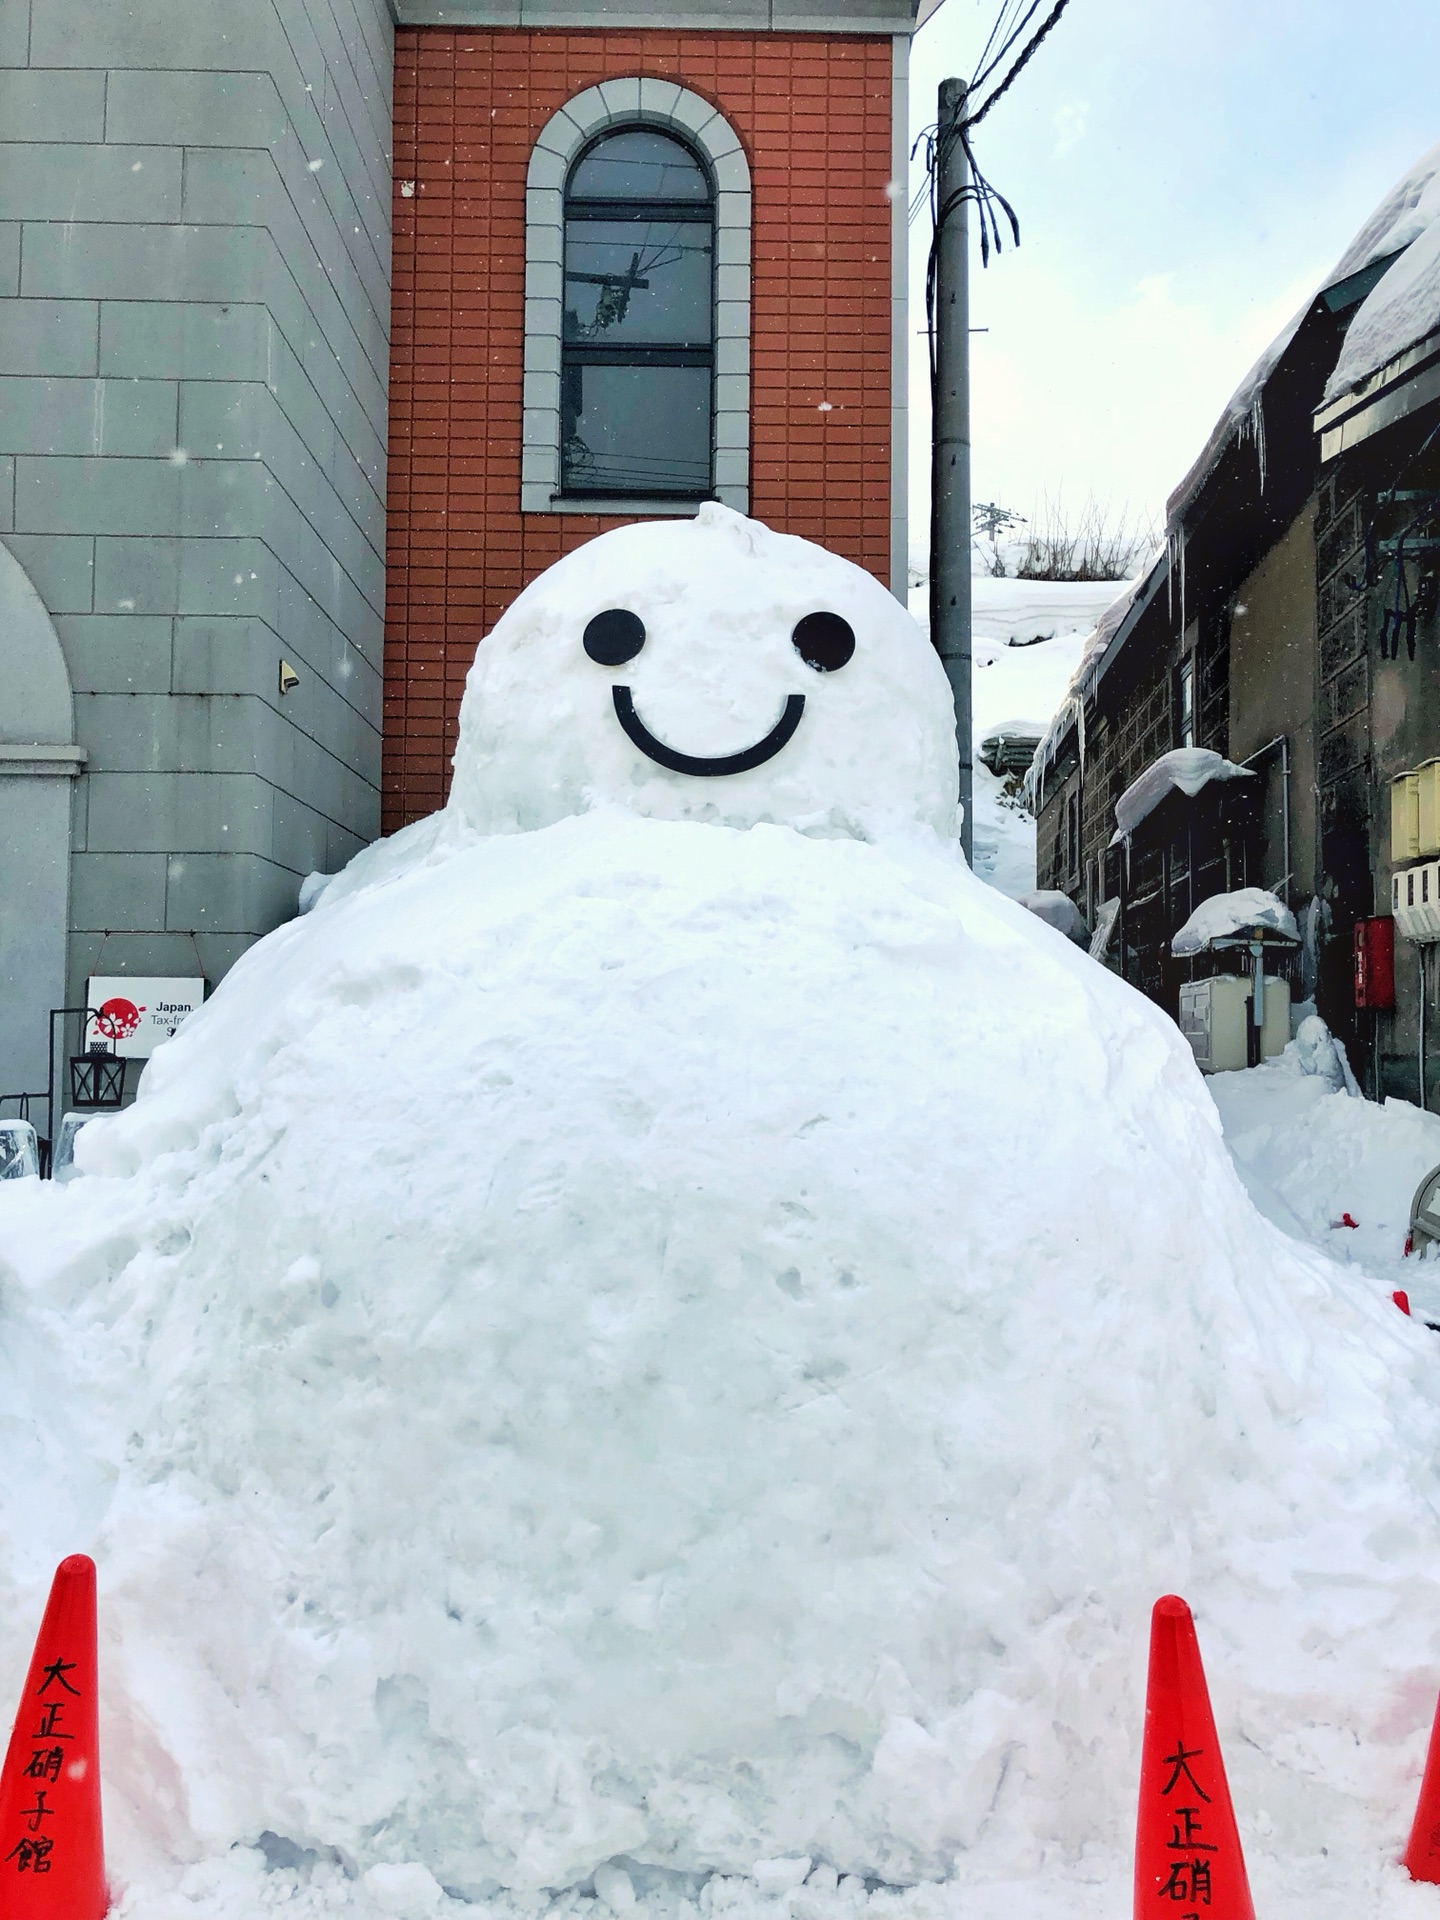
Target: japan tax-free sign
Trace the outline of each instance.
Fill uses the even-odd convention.
[[[87,1011],[83,1046],[101,1045],[121,1057],[147,1059],[204,1000],[204,978],[174,977],[126,977],[92,977],[87,984]]]

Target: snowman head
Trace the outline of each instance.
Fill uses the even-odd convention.
[[[877,838],[923,825],[953,836],[957,787],[953,710],[946,674],[920,628],[872,575],[808,542],[775,532],[720,505],[706,504],[695,519],[635,524],[603,534],[552,566],[520,595],[476,652],[462,706],[450,808],[481,832],[524,830],[610,803],[656,817],[711,821],[737,827],[777,821],[810,832]]]

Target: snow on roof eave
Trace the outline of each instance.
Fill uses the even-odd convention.
[[[1440,327],[1408,346],[1351,388],[1325,400],[1314,411],[1314,430],[1322,436],[1321,460],[1330,460],[1335,454],[1432,402],[1440,393],[1436,370],[1440,365]]]
[[[1263,353],[1231,397],[1196,461],[1166,502],[1167,527],[1172,529],[1203,488],[1226,448],[1252,414],[1303,323],[1328,292],[1388,257],[1392,265],[1426,229],[1440,171],[1440,143],[1426,152],[1390,190],[1356,234],[1320,287]]]
[[[1324,293],[1370,269],[1382,269],[1360,299],[1325,390],[1327,404],[1354,390],[1440,326],[1440,147],[1438,143],[1419,159],[1380,204],[1340,260]]]
[[[1440,331],[1440,222],[1439,218],[1429,231],[1416,240],[1371,290],[1354,315],[1324,392],[1322,404],[1343,400],[1391,380],[1419,349],[1425,358],[1434,335]]]
[[[1196,460],[1166,501],[1166,527],[1172,531],[1214,472],[1229,444],[1248,426],[1270,380],[1317,303],[1318,297],[1307,302],[1292,318],[1248,372],[1231,397]]]

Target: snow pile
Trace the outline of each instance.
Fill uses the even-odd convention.
[[[1021,896],[1020,904],[1042,921],[1073,941],[1088,948],[1090,932],[1081,913],[1069,896],[1063,892],[1046,889]]]
[[[1438,1402],[1431,1337],[1341,1270],[1266,1227],[1226,1156],[1214,1107],[1172,1022],[1125,985],[982,883],[928,824],[947,815],[948,770],[917,702],[943,703],[943,676],[915,630],[873,620],[848,568],[713,518],[603,536],[525,597],[536,667],[577,739],[543,746],[572,811],[522,829],[544,794],[504,738],[507,700],[533,736],[538,701],[504,632],[480,649],[469,687],[455,804],[354,866],[247,956],[150,1065],[129,1113],[89,1125],[77,1148],[85,1178],[0,1191],[0,1670],[19,1673],[50,1568],[64,1551],[97,1554],[102,1588],[110,1861],[128,1913],[438,1914],[465,1899],[496,1920],[643,1909],[654,1920],[1098,1920],[1126,1899],[1149,1603],[1181,1589],[1197,1606],[1257,1896],[1276,1919],[1396,1916],[1412,1891],[1392,1865],[1411,1803],[1435,1689]],[[776,752],[768,792],[672,772],[664,780],[613,750],[618,714],[572,685],[573,653],[596,609],[639,608],[661,642],[670,607],[692,635],[697,685],[721,697],[710,648],[764,654],[746,724],[770,725],[778,694],[804,684],[814,741]],[[798,606],[848,607],[874,705],[840,706],[806,684],[794,681],[783,647]],[[735,746],[675,651],[636,708],[693,751]],[[703,538],[725,548],[713,623],[695,618]],[[729,807],[797,816],[743,827],[682,816]]]
[[[1173,789],[1193,799],[1210,781],[1254,778],[1249,770],[1237,765],[1212,749],[1189,747],[1169,750],[1154,761],[1126,788],[1116,803],[1117,841],[1132,833]]]
[[[1215,942],[1256,928],[1288,938],[1298,946],[1302,940],[1293,912],[1275,895],[1257,886],[1211,896],[1200,904],[1172,939],[1170,952],[1177,957],[1189,957],[1205,951]]]
[[[1357,1097],[1348,1068],[1322,1021],[1310,1018],[1281,1057],[1248,1071],[1213,1076],[1206,1082],[1219,1111],[1234,1162],[1257,1207],[1286,1232],[1356,1269],[1383,1302],[1396,1287],[1408,1290],[1416,1317],[1440,1322],[1440,1258],[1406,1259],[1403,1252],[1412,1198],[1421,1178],[1440,1162],[1440,1117],[1393,1097],[1379,1104]]]

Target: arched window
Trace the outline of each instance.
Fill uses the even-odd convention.
[[[701,500],[713,490],[714,284],[714,191],[699,158],[675,136],[651,127],[634,126],[603,134],[582,153],[570,171],[565,200],[560,454],[562,495],[577,499],[590,496]]]
[[[530,513],[687,513],[708,496],[746,513],[749,509],[751,181],[741,141],[715,105],[676,83],[646,77],[603,81],[565,102],[536,137],[527,174],[524,393],[521,507]]]

